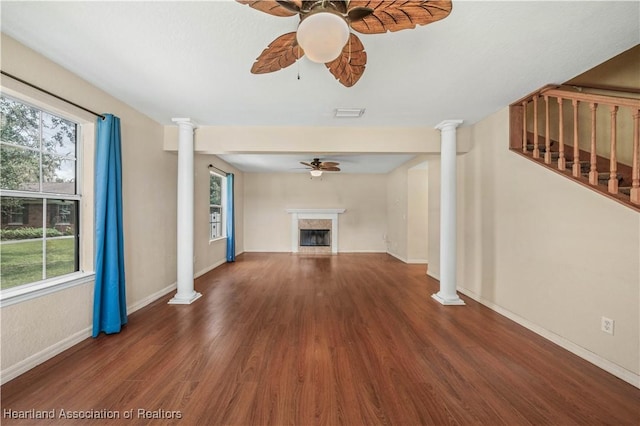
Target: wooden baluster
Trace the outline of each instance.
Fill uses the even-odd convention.
[[[534,116],[534,120],[533,145],[533,157],[537,159],[540,157],[540,152],[538,144],[538,96],[537,94],[533,96],[534,113],[533,111]]]
[[[545,149],[544,160],[546,164],[551,164],[551,155],[550,132],[550,123],[549,96],[545,95],[544,97],[546,110],[545,108]]]
[[[640,110],[635,110],[633,117],[634,122],[633,149],[632,176],[632,186],[630,196],[631,202],[640,206],[640,133]]]
[[[566,163],[564,149],[564,134],[563,111],[563,98],[557,98],[559,111],[559,146],[558,169],[561,170],[566,170]]]
[[[523,113],[522,122],[523,133],[522,138],[523,143],[522,144],[522,150],[525,155],[528,151],[527,146],[527,111],[526,109],[527,105],[527,101],[523,101],[522,104],[522,109]]]
[[[590,162],[589,183],[592,185],[598,185],[598,175],[596,161],[597,163],[596,142],[596,113],[598,104],[594,103],[590,103],[591,115],[591,143]]]
[[[616,140],[617,114],[618,106],[613,105],[610,107],[611,123],[610,158],[610,177],[608,183],[608,189],[609,193],[618,194],[617,164],[616,147]]]
[[[573,166],[572,171],[574,177],[581,177],[581,168],[579,154],[578,114],[579,100],[572,100],[573,110],[573,122],[574,126],[573,139]]]

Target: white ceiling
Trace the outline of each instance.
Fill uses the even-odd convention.
[[[270,172],[303,173],[308,172],[308,168],[300,164],[300,160],[309,163],[316,157],[306,154],[271,154],[267,156],[260,154],[226,154],[218,156],[230,164],[246,172],[255,173]],[[317,157],[322,161],[332,161],[340,163],[341,173],[388,173],[411,159],[415,155],[398,154],[324,154]]]
[[[453,1],[453,12],[444,20],[412,30],[376,35],[359,35],[369,56],[366,71],[356,86],[347,89],[337,82],[324,66],[304,59],[284,70],[263,76],[249,73],[253,61],[269,43],[281,34],[296,30],[298,17],[277,18],[232,1],[26,2],[0,1],[2,31],[161,123],[171,125],[171,117],[189,117],[201,125],[334,126],[378,126],[431,127],[446,119],[461,118],[468,124],[476,122],[547,83],[562,83],[640,42],[640,1],[589,1]],[[332,116],[336,107],[366,107],[366,113],[360,119],[337,119]]]

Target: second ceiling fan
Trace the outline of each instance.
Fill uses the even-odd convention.
[[[300,21],[297,31],[283,34],[270,43],[256,60],[251,69],[251,73],[258,74],[273,72],[288,67],[306,54],[311,61],[323,63],[340,83],[347,87],[353,86],[364,73],[367,57],[362,41],[351,30],[366,34],[377,34],[415,28],[418,25],[425,25],[443,19],[450,14],[452,7],[451,0],[412,0],[401,1],[321,0],[312,1],[294,0],[235,0],[257,10],[279,17],[287,17],[299,15]]]
[[[330,171],[339,172],[341,169],[337,166],[341,163],[327,161],[323,162],[318,158],[314,158],[310,163],[304,162],[299,163],[303,165],[309,169],[312,176],[316,177],[321,176],[323,171]]]

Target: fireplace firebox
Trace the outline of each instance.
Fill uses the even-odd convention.
[[[331,230],[327,229],[300,229],[300,247],[331,247]]]

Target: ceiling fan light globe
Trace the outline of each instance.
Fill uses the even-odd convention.
[[[347,22],[340,16],[331,12],[324,11],[308,15],[299,25],[297,32],[297,40],[309,60],[319,63],[327,63],[333,61],[339,56],[348,40],[350,32]]]
[[[323,172],[320,170],[311,170],[310,173],[312,177],[319,177],[321,176]]]

